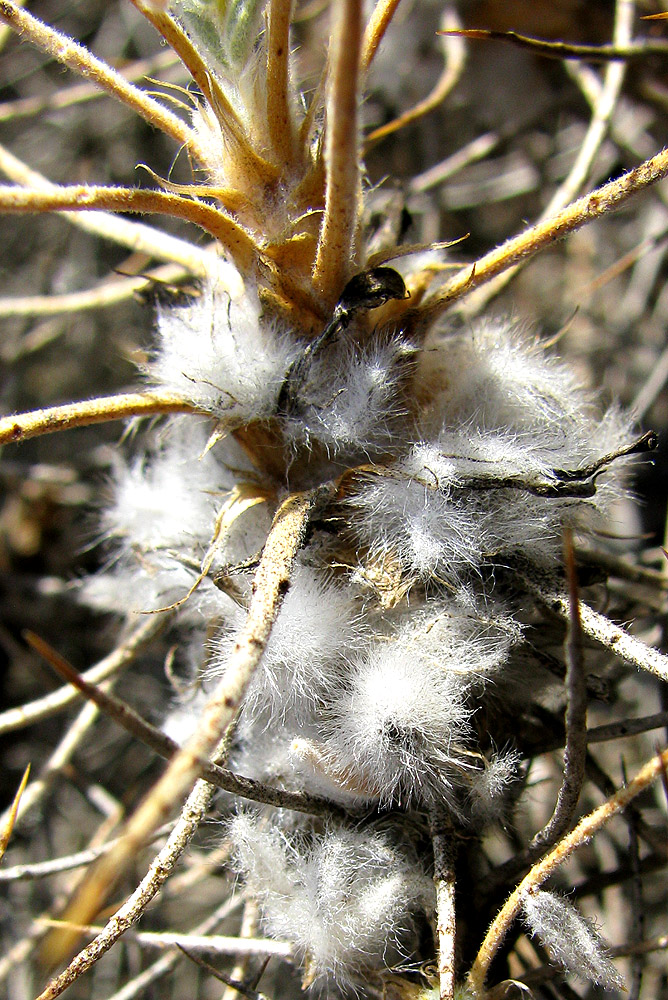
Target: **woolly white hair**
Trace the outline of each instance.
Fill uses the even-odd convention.
[[[205,450],[206,434],[202,426],[187,425],[182,418],[170,424],[170,433],[164,436],[153,453],[126,464],[118,463],[111,489],[113,501],[102,513],[103,537],[115,539],[133,549],[146,553],[187,545],[190,556],[199,545],[207,545],[214,528],[216,506],[220,504],[220,495],[231,488],[234,482],[231,473],[222,467],[210,451],[197,460],[197,453]]]
[[[391,447],[397,438],[397,418],[402,415],[400,384],[405,377],[415,352],[402,337],[396,335],[375,338],[361,350],[348,340],[323,352],[314,359],[303,393],[302,413],[287,423],[288,437],[296,442],[320,441],[332,453],[348,449],[366,454],[380,447]]]
[[[295,569],[289,589],[271,633],[261,664],[253,679],[245,704],[246,714],[269,710],[272,717],[290,712],[295,718],[303,718],[336,688],[345,670],[345,659],[354,645],[358,650],[368,639],[368,633],[362,622],[361,609],[354,590],[328,582],[321,572],[303,563]],[[243,609],[237,608],[233,618],[234,629],[216,640],[210,672],[213,676],[224,671],[227,659],[245,619]]]
[[[332,977],[345,985],[363,970],[387,968],[398,955],[406,959],[415,910],[426,908],[433,910],[433,883],[420,869],[416,859],[377,832],[329,828],[313,843],[303,837],[289,839],[274,826],[267,827],[248,813],[242,813],[233,820],[229,828],[239,867],[260,904],[264,921],[272,934],[292,941],[311,963],[316,975],[321,978]]]
[[[354,666],[348,687],[333,706],[330,738],[326,744],[338,770],[348,783],[350,774],[358,775],[357,784],[369,789],[369,799],[378,798],[384,804],[415,799],[422,800],[433,791],[454,803],[453,790],[462,783],[462,774],[469,765],[465,756],[465,746],[470,734],[470,712],[465,702],[466,686],[461,677],[442,669],[420,656],[408,659],[405,645],[389,642],[378,646],[368,657]]]
[[[278,394],[288,368],[297,355],[299,349],[262,317],[259,300],[249,291],[241,298],[232,300],[228,294],[211,284],[205,284],[200,296],[183,306],[158,309],[159,348],[147,371],[152,380],[218,417],[249,421],[271,415],[275,410]]]
[[[624,989],[624,979],[616,969],[606,953],[605,946],[596,929],[570,902],[552,892],[541,890],[535,890],[524,895],[522,904],[526,920],[533,934],[538,937],[555,961],[579,977],[610,989]]]

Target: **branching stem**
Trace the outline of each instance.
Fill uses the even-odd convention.
[[[135,188],[77,185],[56,187],[49,191],[1,185],[0,190],[0,212],[25,214],[53,211],[86,211],[102,209],[119,212],[161,214],[184,220],[198,226],[220,242],[243,274],[250,273],[258,258],[257,247],[245,230],[222,212],[207,203],[167,192]]]
[[[585,845],[607,822],[620,812],[638,795],[653,783],[665,770],[668,765],[668,748],[651,759],[630,783],[589,814],[540,861],[531,870],[512,893],[490,926],[468,976],[468,985],[475,998],[483,998],[485,994],[485,982],[490,965],[513,921],[521,909],[524,896],[536,889],[580,847]]]
[[[327,101],[327,118],[325,143],[326,183],[325,213],[321,228],[313,277],[314,287],[328,305],[333,306],[347,281],[356,268],[360,214],[360,163],[358,126],[362,5],[360,0],[340,0],[331,11],[336,20],[332,35],[331,71]]]
[[[25,441],[30,438],[59,431],[125,418],[173,413],[200,413],[192,403],[171,395],[135,392],[65,404],[6,417],[0,418],[0,445]]]
[[[217,763],[221,748],[225,746],[225,732],[235,718],[254,672],[260,661],[284,596],[289,587],[291,566],[303,540],[310,515],[320,496],[320,490],[289,496],[278,509],[254,581],[254,591],[246,623],[235,644],[224,675],[204,708],[196,732],[170,763],[166,771],[131,817],[117,846],[92,869],[77,896],[64,915],[64,920],[75,925],[86,924],[101,906],[110,888],[124,871],[153,832],[169,815],[183,794],[190,789],[201,773],[201,760],[210,757]],[[189,799],[187,828],[197,824],[206,810],[214,788],[199,780]],[[39,1000],[56,997],[72,981],[71,972],[82,959],[79,955]],[[48,947],[49,958],[56,959],[69,948],[75,935],[62,931]],[[160,885],[167,876],[164,864],[160,869]]]
[[[550,219],[535,225],[484,256],[444,285],[418,312],[420,325],[430,325],[456,301],[518,262],[532,257],[545,248],[570,233],[614,210],[635,194],[646,189],[668,175],[668,150],[663,150],[615,180],[580,198]]]

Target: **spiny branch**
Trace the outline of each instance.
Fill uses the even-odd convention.
[[[635,194],[646,189],[668,175],[668,150],[664,150],[625,174],[577,200],[553,217],[530,228],[484,256],[447,283],[416,312],[420,325],[430,325],[456,301],[518,262],[532,257],[545,248],[570,233],[614,210]]]
[[[75,402],[6,417],[0,418],[0,445],[21,442],[33,437],[84,426],[132,417],[156,415],[171,413],[202,413],[190,402],[167,394],[145,393],[135,392]]]
[[[224,746],[224,734],[236,716],[250,681],[266,647],[273,625],[289,585],[291,567],[302,542],[311,513],[321,496],[320,490],[289,496],[278,509],[254,581],[254,591],[246,623],[235,644],[224,675],[204,709],[196,732],[170,763],[169,767],[129,820],[119,844],[93,868],[63,919],[74,924],[84,924],[98,911],[108,892],[158,825],[171,813],[174,805],[201,775],[201,759],[211,756],[215,764]],[[205,782],[199,781],[191,795],[192,814],[187,824],[198,823],[214,789]],[[70,982],[71,970],[80,959],[76,957],[69,967],[44,994],[42,1000],[57,996]],[[54,961],[71,946],[72,934],[62,933],[49,944],[48,953]]]
[[[521,909],[524,896],[541,885],[579,848],[585,845],[611,819],[620,812],[638,795],[652,784],[668,768],[668,748],[651,759],[630,783],[581,820],[574,829],[555,846],[543,860],[537,863],[514,890],[490,926],[468,976],[468,985],[475,998],[483,998],[485,994],[485,982],[490,965],[513,921]]]

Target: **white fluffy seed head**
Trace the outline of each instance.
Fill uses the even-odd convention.
[[[383,804],[413,800],[421,801],[433,794],[454,802],[454,791],[461,785],[467,766],[465,748],[470,732],[465,680],[420,656],[410,658],[400,644],[392,641],[378,645],[369,656],[355,664],[347,687],[334,704],[330,738],[326,745],[346,784],[355,774],[358,788],[368,788],[368,799],[379,798]]]
[[[392,844],[378,832],[329,829],[312,841],[300,836],[289,839],[274,826],[268,828],[246,813],[239,815],[229,825],[239,867],[261,905],[264,922],[272,935],[291,940],[308,959],[318,979],[334,978],[343,985],[351,983],[363,971],[384,969],[399,958],[409,958],[414,913],[423,907],[433,908],[433,884],[410,853]]]
[[[346,339],[335,345],[329,346],[314,358],[302,394],[299,414],[287,422],[287,438],[295,443],[321,442],[329,452],[337,453],[347,450],[355,454],[367,455],[380,447],[394,447],[404,439],[396,423],[402,414],[400,385],[410,367],[414,352],[400,336],[378,337],[361,349]],[[344,339],[350,336],[347,331],[341,335]]]
[[[192,556],[200,546],[208,543],[214,528],[216,506],[224,492],[230,489],[233,480],[229,472],[220,466],[212,453],[199,457],[206,444],[206,429],[191,418],[189,423],[173,422],[170,435],[163,438],[154,452],[128,464],[118,464],[111,487],[113,499],[102,515],[102,537],[117,539],[131,548],[145,553],[182,547]]]
[[[200,296],[183,306],[158,310],[159,347],[148,369],[150,377],[163,388],[174,392],[222,419],[229,418],[238,422],[265,418],[274,413],[279,392],[287,369],[296,356],[297,348],[262,316],[259,301],[249,288],[241,298],[231,300],[228,294],[209,284],[204,286]]]
[[[538,937],[556,962],[579,977],[610,989],[624,989],[624,981],[608,957],[605,946],[596,929],[570,902],[552,892],[541,890],[525,893],[522,904],[526,920],[533,934]]]
[[[303,718],[312,711],[313,707],[328,697],[340,682],[353,648],[358,649],[368,641],[368,632],[362,621],[361,608],[354,590],[327,581],[322,573],[303,563],[296,568],[289,589],[271,633],[264,655],[250,687],[244,709],[247,715],[269,710],[271,719],[288,713],[297,718]],[[223,673],[228,657],[245,620],[245,613],[239,608],[232,623],[235,627],[218,639],[210,670],[213,675]]]

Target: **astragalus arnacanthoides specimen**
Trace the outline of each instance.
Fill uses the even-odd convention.
[[[107,560],[103,571],[80,584],[82,601],[128,618],[140,612],[169,617],[192,683],[165,711],[162,734],[135,719],[125,722],[173,760],[101,862],[93,867],[64,912],[69,924],[88,924],[149,834],[189,795],[180,818],[147,875],[103,931],[42,994],[53,998],[93,963],[144,912],[210,807],[214,783],[249,800],[241,809],[228,797],[222,803],[235,869],[259,908],[259,923],[304,965],[304,981],[334,991],[429,993],[437,980],[441,996],[483,994],[489,964],[508,927],[486,940],[465,988],[455,944],[455,891],[475,897],[488,873],[481,857],[457,878],[456,844],[507,818],[527,776],[515,720],[552,717],[564,673],[567,709],[564,781],[553,816],[515,860],[509,886],[538,859],[562,849],[574,818],[584,768],[586,680],[582,664],[583,632],[661,675],[664,660],[578,602],[571,542],[610,528],[630,459],[655,446],[619,408],[604,409],[535,335],[504,318],[452,325],[444,315],[453,300],[667,172],[665,153],[603,189],[448,280],[444,245],[403,247],[371,225],[375,193],[364,176],[360,116],[365,80],[397,4],[379,2],[367,20],[360,0],[332,2],[329,50],[319,85],[305,95],[291,51],[291,2],[177,0],[172,5],[134,1],[188,68],[197,89],[173,93],[174,112],[9,2],[0,2],[0,15],[18,31],[107,89],[184,146],[194,168],[191,185],[156,179],[156,188],[60,187],[22,177],[34,186],[1,188],[0,207],[10,212],[93,209],[162,213],[196,223],[216,243],[206,250],[173,241],[168,252],[201,280],[186,300],[158,308],[155,345],[139,392],[3,422],[3,440],[16,440],[59,426],[127,416],[161,415],[161,423],[137,430],[130,458],[119,452],[98,525]],[[562,898],[538,888],[550,866],[523,893],[509,921],[520,912],[558,964],[607,987],[621,982],[591,926]],[[538,623],[545,606],[570,623],[565,668],[554,654],[555,631]],[[473,957],[482,929],[468,925],[462,953]],[[660,759],[647,767],[634,795],[660,772]],[[67,948],[62,938],[48,939],[51,957]],[[559,941],[576,933],[585,944],[578,950]],[[611,799],[600,824],[624,804]],[[562,570],[565,537],[569,574]]]

